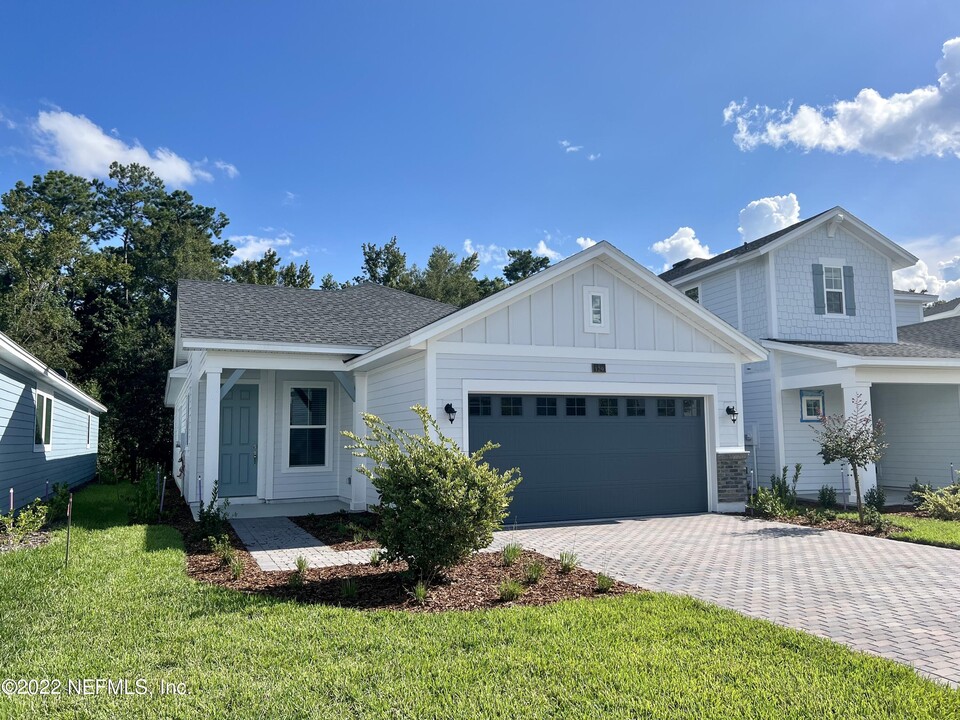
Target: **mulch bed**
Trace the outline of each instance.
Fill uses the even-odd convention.
[[[375,513],[369,512],[351,513],[339,512],[330,514],[291,517],[290,520],[325,544],[338,551],[365,549],[377,548],[376,534],[380,519]],[[362,535],[364,539],[359,541],[354,540],[356,535]]]
[[[167,517],[167,523],[180,531],[185,542],[187,574],[196,580],[248,593],[307,603],[317,603],[364,610],[401,610],[415,612],[434,612],[488,609],[501,607],[546,605],[565,600],[621,595],[642,592],[641,588],[617,581],[607,593],[597,592],[597,574],[580,567],[563,575],[558,561],[531,551],[524,551],[516,562],[509,567],[503,567],[501,552],[476,553],[461,565],[454,568],[430,588],[427,601],[421,606],[408,593],[416,582],[407,575],[404,563],[349,565],[308,570],[299,585],[290,583],[295,571],[262,571],[230,527],[228,533],[236,555],[244,564],[244,573],[236,580],[230,571],[210,550],[207,541],[194,537],[195,524],[185,503],[179,498]],[[522,582],[526,568],[533,562],[542,562],[545,571],[537,584],[523,584],[524,592],[518,599],[507,603],[499,600],[499,585],[505,579],[514,579]],[[355,585],[355,595],[349,598],[344,595],[344,583]]]
[[[0,554],[8,552],[13,552],[40,547],[46,544],[50,541],[51,535],[49,531],[42,531],[29,534],[20,544],[12,545],[8,542],[6,536],[0,536]]]
[[[783,516],[768,519],[775,521],[790,524],[809,527],[813,529],[833,530],[843,532],[882,538],[887,538],[892,534],[902,531],[902,527],[893,525],[888,532],[879,532],[869,525],[860,525],[857,521],[840,518],[833,520],[824,520],[817,524],[813,524],[803,515]]]

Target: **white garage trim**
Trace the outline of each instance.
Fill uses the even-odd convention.
[[[709,511],[717,512],[717,473],[716,456],[719,443],[717,386],[704,384],[675,384],[604,382],[582,382],[464,379],[462,383],[462,395],[461,404],[464,420],[462,426],[462,450],[469,453],[469,395],[479,393],[499,394],[582,395],[689,397],[704,397],[705,440],[706,448],[707,505]]]

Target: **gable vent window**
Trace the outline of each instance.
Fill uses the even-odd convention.
[[[700,286],[695,286],[688,289],[683,293],[690,299],[699,304],[700,302]]]
[[[825,260],[812,266],[814,305],[815,314],[830,316],[852,316],[856,315],[854,292],[854,278],[853,267],[849,265],[844,265],[842,260]]]
[[[584,324],[584,331],[592,333],[608,333],[610,309],[609,304],[609,292],[608,288],[596,286],[585,286],[583,290],[584,296],[584,306],[583,310]]]

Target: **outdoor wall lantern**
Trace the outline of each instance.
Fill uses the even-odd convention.
[[[732,422],[736,423],[739,414],[735,406],[726,406],[726,414],[730,417]]]
[[[447,403],[444,408],[444,412],[445,411],[451,424],[454,422],[457,412],[456,408],[454,407],[452,403]]]

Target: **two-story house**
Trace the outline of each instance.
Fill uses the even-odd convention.
[[[879,482],[888,492],[888,501],[895,500],[917,479],[936,485],[949,483],[960,460],[960,317],[924,322],[923,306],[937,297],[894,290],[893,272],[913,265],[917,258],[839,206],[801,222],[708,259],[690,259],[678,263],[660,277],[769,350],[768,360],[743,365],[743,415],[746,448],[751,452],[750,465],[758,482],[764,482],[783,465],[804,464],[798,489],[803,495],[814,496],[825,483],[850,493],[850,478],[841,467],[822,463],[814,433],[821,415],[850,414],[859,395],[867,412],[885,424],[888,447],[879,466],[868,468],[861,478],[863,491]]]

